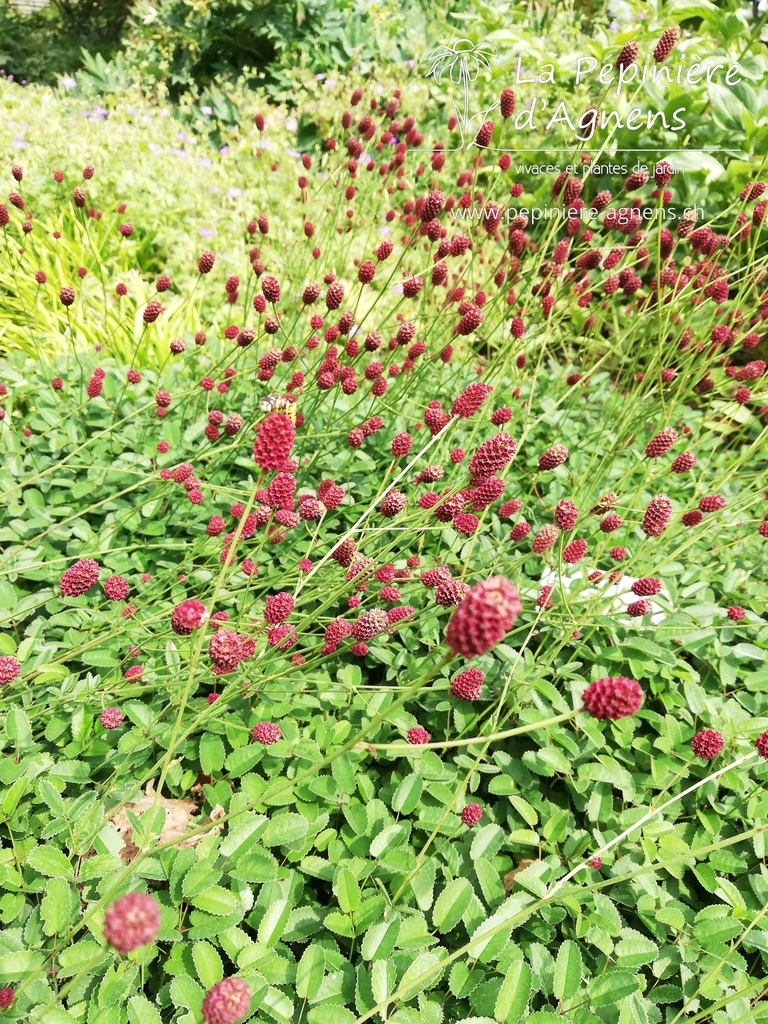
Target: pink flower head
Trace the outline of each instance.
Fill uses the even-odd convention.
[[[643,692],[638,682],[626,677],[606,677],[597,680],[588,686],[582,697],[584,709],[594,718],[603,720],[608,719],[613,720],[635,714],[643,704]]]
[[[482,654],[496,645],[512,627],[522,608],[517,588],[505,577],[497,576],[476,584],[454,611],[448,624],[446,635],[446,642],[453,652],[469,658]]]
[[[126,953],[148,944],[153,941],[159,931],[161,915],[159,905],[153,897],[141,892],[132,892],[116,899],[106,911],[104,923],[104,938],[117,952]]]
[[[451,416],[457,416],[461,418],[469,418],[476,414],[484,401],[493,389],[491,387],[480,382],[474,382],[468,386],[454,402],[451,411]]]
[[[204,1024],[235,1024],[246,1015],[250,1007],[251,993],[249,985],[241,978],[226,978],[214,985],[205,995],[202,1005],[202,1013]]]
[[[95,585],[98,581],[100,570],[98,563],[92,559],[83,559],[78,561],[63,574],[59,581],[59,588],[62,595],[70,597],[75,597],[83,595]]]
[[[173,611],[171,619],[172,630],[178,635],[189,635],[193,630],[201,628],[208,619],[208,612],[204,604],[196,599],[187,599],[176,606]]]

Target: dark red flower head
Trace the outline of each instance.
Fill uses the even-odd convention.
[[[469,659],[486,652],[496,645],[512,627],[521,609],[521,604],[517,588],[505,577],[497,576],[476,584],[454,611],[447,627],[446,642],[452,651]]]
[[[626,677],[606,677],[597,680],[588,686],[582,697],[584,709],[594,718],[603,720],[608,719],[613,720],[635,714],[643,704],[643,692],[638,682]]]

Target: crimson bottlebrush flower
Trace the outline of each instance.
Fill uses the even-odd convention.
[[[117,898],[106,911],[104,922],[104,937],[108,944],[121,953],[126,953],[151,943],[159,932],[161,916],[160,908],[156,900],[147,894],[138,892],[133,892]]]
[[[285,466],[293,446],[295,435],[295,427],[291,418],[283,413],[271,413],[259,425],[257,436],[253,448],[254,460],[264,470],[280,470]]]
[[[691,739],[691,747],[695,755],[704,760],[711,760],[715,757],[722,751],[724,744],[724,739],[722,733],[712,730],[706,729],[699,732]]]
[[[442,607],[452,607],[460,604],[469,592],[470,588],[464,581],[450,579],[439,583],[435,590],[435,602]]]
[[[407,280],[403,284],[403,295],[408,298],[415,297],[421,290],[423,286],[423,278],[419,276],[416,276]]]
[[[515,456],[517,449],[517,439],[501,431],[482,443],[472,457],[469,464],[469,470],[472,475],[477,477],[495,474],[506,466]],[[460,396],[454,404],[453,414],[464,415],[464,412],[456,412],[456,406],[464,396]],[[481,389],[487,386],[480,385]],[[475,410],[468,415],[473,415]]]
[[[193,630],[201,628],[208,619],[208,612],[204,604],[196,599],[188,599],[175,606],[171,616],[171,629],[178,635],[189,635]]]
[[[471,502],[472,511],[482,511],[486,509],[503,495],[505,485],[501,477],[495,476],[485,476],[473,479],[473,484],[477,480],[477,485],[470,488],[463,493]]]
[[[396,435],[393,439],[391,445],[391,450],[394,457],[401,457],[405,455],[410,451],[413,441],[412,437],[408,432],[403,432]]]
[[[247,1014],[250,1006],[251,996],[251,991],[248,983],[239,978],[231,977],[214,984],[205,995],[202,1005],[202,1016],[205,1024],[234,1024]]]
[[[147,304],[143,313],[143,319],[145,324],[149,324],[155,322],[161,313],[163,308],[160,302],[155,299]]]
[[[379,506],[379,513],[387,518],[392,518],[396,516],[404,510],[407,504],[407,498],[405,494],[392,488],[385,496]]]
[[[103,587],[105,595],[108,599],[114,601],[123,600],[128,597],[129,589],[128,583],[122,576],[116,575],[110,577],[104,582]]]
[[[92,559],[83,559],[78,561],[63,574],[59,581],[59,588],[62,595],[72,597],[80,596],[92,588],[98,581],[100,570],[98,563]]]
[[[279,624],[285,621],[290,615],[294,608],[294,600],[291,594],[286,592],[282,592],[275,595],[269,595],[266,599],[266,605],[264,615],[265,621],[273,625]]]
[[[469,418],[476,414],[484,401],[493,389],[492,387],[478,382],[469,385],[454,402],[451,411],[451,416],[457,416],[461,418]]]
[[[504,88],[500,95],[500,112],[503,118],[507,119],[513,115],[515,108],[515,96],[514,91],[510,88]]]
[[[642,617],[651,613],[653,609],[652,604],[646,600],[641,600],[629,603],[627,607],[627,614],[631,617]]]
[[[510,532],[510,539],[515,542],[519,542],[527,537],[531,530],[531,525],[527,522],[523,520],[514,526]]]
[[[106,729],[112,730],[119,727],[123,720],[123,713],[119,708],[113,707],[108,707],[101,712],[100,719],[101,725]]]
[[[412,745],[421,745],[429,743],[430,739],[430,734],[423,728],[419,726],[414,726],[409,729],[407,733],[408,742]]]
[[[563,464],[569,457],[569,449],[563,445],[555,445],[542,454],[538,460],[538,468],[540,471],[551,470]]]
[[[692,451],[685,451],[676,457],[670,467],[671,471],[680,474],[688,471],[693,468],[697,461],[697,457]]]
[[[215,254],[209,250],[204,250],[198,260],[197,268],[200,274],[208,274],[213,268],[215,261]]]
[[[521,510],[522,506],[522,502],[518,499],[511,499],[498,508],[498,515],[502,518],[511,518]]]
[[[584,709],[594,718],[602,720],[613,720],[635,714],[643,704],[643,692],[638,682],[626,677],[604,677],[589,685],[582,696]]]
[[[566,546],[563,552],[563,560],[568,563],[575,563],[582,559],[586,554],[587,550],[587,544],[585,540],[581,539],[576,539]]]
[[[404,620],[413,616],[416,610],[411,606],[403,605],[391,608],[387,612],[388,628],[391,633],[398,624]]]
[[[69,286],[65,286],[60,289],[60,302],[66,307],[71,306],[75,300],[75,292],[73,288]]]
[[[280,286],[278,280],[272,276],[268,275],[262,279],[261,284],[262,293],[267,301],[273,304],[278,302],[280,298]]]
[[[74,204],[77,208],[82,209],[85,207],[87,198],[85,189],[79,186],[73,189],[72,196]]]
[[[210,536],[217,536],[223,532],[226,528],[225,520],[221,516],[213,514],[206,528],[206,533]]]
[[[644,186],[647,182],[649,177],[648,172],[644,170],[634,171],[627,177],[625,183],[625,188],[627,192],[635,191]]]
[[[63,387],[63,383],[62,379],[57,377],[51,380],[51,385],[54,390],[59,390]]]
[[[351,634],[356,640],[368,641],[386,630],[389,622],[386,612],[381,609],[372,609],[364,612],[353,625],[351,630]]]
[[[741,621],[745,617],[746,613],[745,609],[740,606],[730,606],[727,611],[727,615],[729,619],[735,622]]]
[[[653,498],[649,504],[644,515],[642,527],[647,536],[656,537],[660,536],[668,525],[672,510],[672,503],[668,496],[662,494]]]
[[[338,618],[331,621],[325,629],[325,640],[326,644],[336,645],[346,638],[351,634],[352,628],[350,624],[342,618]]]
[[[478,517],[471,513],[460,513],[453,518],[452,525],[460,533],[467,536],[473,535],[476,531],[479,525],[479,521]]]
[[[555,508],[554,517],[555,524],[558,529],[568,531],[572,530],[576,523],[578,515],[578,508],[574,503],[568,500],[561,500]]]
[[[521,609],[521,604],[517,588],[505,577],[497,576],[476,584],[454,611],[448,624],[446,635],[446,642],[453,652],[469,659],[482,654],[496,645],[512,627]]]
[[[547,524],[536,534],[532,543],[532,550],[536,553],[543,553],[550,549],[556,541],[559,534],[558,528],[551,524]]]
[[[724,509],[726,505],[725,500],[722,495],[718,494],[703,497],[700,501],[698,506],[701,512],[709,513]]]
[[[471,701],[480,697],[484,680],[484,673],[477,669],[468,669],[458,674],[452,681],[450,687],[450,692],[452,696]]]
[[[466,309],[463,313],[459,322],[454,329],[455,333],[461,336],[467,336],[475,331],[482,323],[484,319],[484,312],[473,303],[468,303]]]
[[[208,645],[208,652],[218,675],[233,671],[242,661],[252,657],[255,651],[255,644],[247,637],[228,630],[219,629],[211,638]]]
[[[335,310],[339,308],[344,296],[344,289],[342,283],[334,280],[329,286],[326,293],[326,305],[329,310]]]
[[[14,998],[14,993],[12,988],[8,987],[3,987],[0,991],[0,1008],[4,1009],[8,1008],[12,1005]]]
[[[699,525],[703,520],[703,515],[701,511],[697,510],[693,510],[685,513],[681,516],[681,521],[684,526],[689,527]]]
[[[600,531],[607,534],[618,530],[621,526],[623,521],[621,516],[616,513],[608,513],[601,521],[599,525]]]
[[[376,265],[371,261],[364,261],[358,269],[358,279],[361,284],[366,285],[372,281],[375,275],[376,269]]]
[[[4,655],[0,657],[0,685],[5,685],[11,683],[19,676],[21,668],[21,664],[15,657],[8,655]]]
[[[590,509],[590,515],[601,515],[605,512],[609,512],[615,505],[618,500],[618,496],[615,492],[615,490],[609,490],[609,492],[602,497],[599,502]]]
[[[281,728],[275,723],[269,722],[260,722],[255,725],[252,730],[252,735],[255,740],[263,745],[268,746],[273,744],[282,738]]]
[[[356,551],[356,546],[353,538],[348,538],[338,543],[331,551],[330,555],[340,566],[347,568],[351,565]]]
[[[638,43],[634,41],[628,41],[622,48],[616,60],[615,66],[620,69],[624,69],[632,65],[636,59],[638,52]]]
[[[669,55],[677,41],[679,36],[678,28],[673,26],[665,30],[662,34],[653,52],[653,56],[656,63],[661,63],[665,61]]]
[[[755,743],[755,746],[758,753],[763,759],[768,759],[768,730],[759,735]]]
[[[657,579],[652,577],[637,579],[631,586],[632,593],[637,596],[646,597],[655,595],[660,593],[662,588],[661,582]]]
[[[482,808],[478,803],[469,803],[462,809],[461,816],[462,823],[471,828],[480,821],[483,813]]]
[[[678,438],[678,433],[675,429],[670,427],[662,430],[655,435],[648,444],[645,449],[645,455],[649,458],[657,458],[665,454],[674,444]]]
[[[421,573],[420,582],[425,586],[431,588],[436,587],[443,582],[451,579],[451,572],[448,566],[444,564],[431,569],[426,570]]]

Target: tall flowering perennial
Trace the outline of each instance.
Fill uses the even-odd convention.
[[[452,651],[468,659],[478,656],[493,648],[511,629],[521,610],[522,606],[517,588],[506,577],[496,576],[475,585],[453,612],[447,628],[446,641]]]

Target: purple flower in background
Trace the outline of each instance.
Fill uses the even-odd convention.
[[[327,76],[323,73],[317,73],[315,76],[316,80],[321,81],[323,81],[326,77]]]
[[[213,185],[210,185],[208,191],[212,194],[220,194],[220,190],[217,186]]]
[[[209,117],[213,112],[212,107],[208,106],[201,106],[200,109],[201,113]]]
[[[214,229],[199,228],[198,233],[201,237],[210,238],[215,237],[216,233]]]
[[[403,285],[401,284],[395,284],[392,289],[396,294],[401,295],[403,294]]]
[[[219,154],[222,155],[228,155],[229,151],[229,147],[225,145],[219,149]]]
[[[202,157],[198,159],[199,165],[204,167],[209,168],[213,166],[213,162],[210,158]]]
[[[16,139],[12,144],[12,148],[17,149],[24,149],[29,148],[29,143],[28,143],[22,139]]]
[[[378,228],[378,233],[383,236],[387,236],[392,232],[389,226],[385,224]]]
[[[228,189],[227,194],[227,198],[237,198],[242,195],[242,189],[235,187]]]
[[[294,149],[287,149],[286,151],[287,155],[297,159],[301,156],[300,152]]]
[[[286,128],[289,132],[295,132],[298,127],[298,121],[292,117],[288,117],[285,122]]]
[[[331,88],[335,87],[337,83],[337,79],[327,79],[326,84],[329,88]]]

